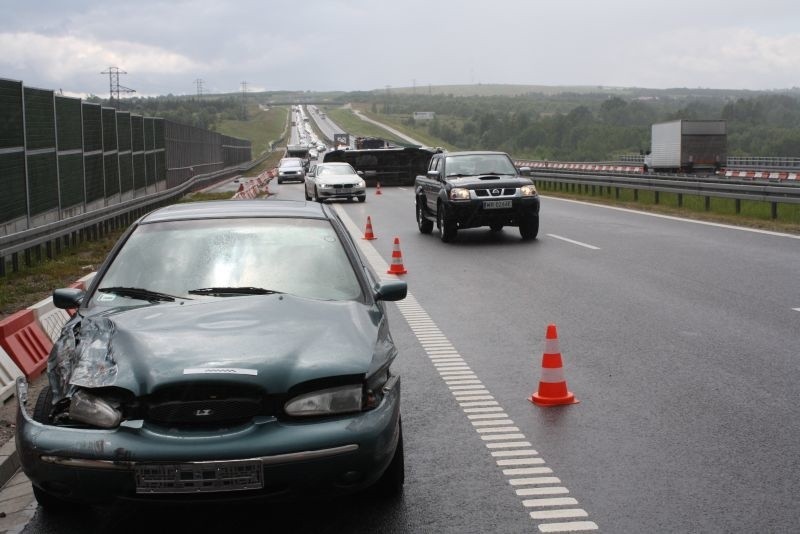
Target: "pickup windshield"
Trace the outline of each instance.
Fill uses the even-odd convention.
[[[517,173],[512,161],[505,154],[470,154],[468,155],[455,155],[446,157],[445,167],[446,171],[446,176],[471,176],[491,174],[500,175],[516,175]]]

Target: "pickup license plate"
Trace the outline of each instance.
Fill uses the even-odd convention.
[[[157,464],[136,466],[135,471],[136,493],[141,494],[192,493],[219,492],[259,489],[263,488],[263,467],[261,462],[257,460],[242,460],[240,461],[212,462],[189,464]]]
[[[495,200],[493,201],[483,201],[483,209],[499,209],[512,208],[512,200]]]

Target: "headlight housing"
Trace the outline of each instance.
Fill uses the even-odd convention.
[[[301,417],[342,414],[361,411],[364,407],[364,387],[360,384],[354,384],[315,391],[297,396],[287,402],[284,407],[286,413],[291,416]]]
[[[520,189],[521,195],[524,197],[528,197],[535,196],[538,194],[535,185],[531,184],[529,185],[523,185]]]
[[[470,197],[468,189],[460,187],[453,187],[450,192],[450,196],[451,200],[469,200]]]
[[[362,179],[360,179],[357,183],[357,187],[359,188],[363,188],[366,187],[366,182]]]
[[[84,390],[78,390],[71,396],[69,407],[69,419],[102,428],[115,428],[119,426],[122,417],[121,413],[114,404]]]

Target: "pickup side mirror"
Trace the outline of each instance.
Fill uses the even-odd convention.
[[[78,308],[81,304],[85,295],[83,290],[75,288],[61,288],[53,291],[53,303],[56,308],[61,309],[69,309]]]
[[[440,172],[435,170],[429,170],[427,173],[427,177],[433,179],[439,179],[441,176]]]
[[[519,169],[520,174],[524,176],[530,176],[531,174],[531,168],[528,166],[524,166]]]

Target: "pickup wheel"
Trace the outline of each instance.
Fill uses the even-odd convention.
[[[452,242],[455,238],[457,234],[457,227],[455,222],[450,221],[446,214],[446,211],[442,205],[440,205],[437,214],[437,220],[440,238],[444,243]]]
[[[520,223],[519,228],[520,233],[523,240],[532,240],[536,238],[538,234],[539,226],[539,217],[537,216],[522,219]]]
[[[416,217],[419,230],[422,234],[430,234],[433,229],[433,222],[426,218],[423,211],[423,207],[419,198],[418,197],[416,204]]]

